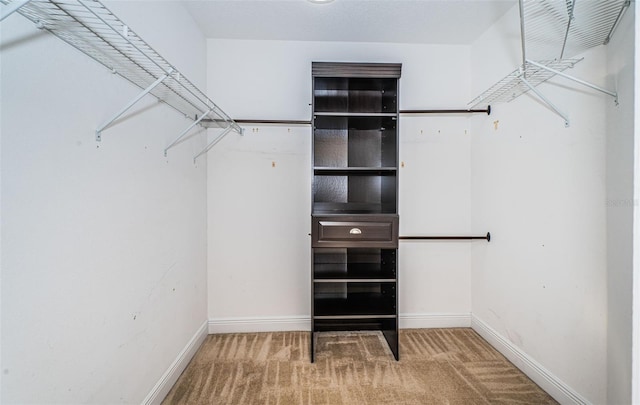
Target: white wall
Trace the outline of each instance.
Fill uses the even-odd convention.
[[[634,145],[634,174],[634,201],[639,203],[634,204],[634,223],[633,276],[633,327],[632,334],[633,338],[632,347],[632,403],[636,404],[640,404],[640,247],[640,205],[640,172],[640,130],[640,88],[640,81],[636,72],[634,75],[634,135],[635,142]],[[640,8],[634,6],[634,45],[640,43],[640,30],[635,22],[640,20]],[[640,51],[637,46],[634,46],[634,62],[635,66],[640,66]]]
[[[58,39],[34,28],[32,24],[17,14],[2,22],[1,122],[2,224],[2,403],[142,403],[193,337],[206,331],[206,159],[194,165],[191,158],[205,142],[195,139],[172,150],[166,159],[162,149],[190,122],[168,107],[146,98],[135,112],[104,132],[102,144],[94,142],[94,129],[136,95],[140,90]],[[182,7],[164,3],[145,6],[145,19],[136,7],[120,2],[112,6],[130,26],[170,60],[177,59],[191,80],[202,85],[205,81],[205,41],[197,31],[188,29],[192,21]],[[172,31],[172,40],[155,24],[170,20],[179,22],[183,29]]]
[[[478,322],[502,336],[509,346],[540,368],[538,383],[562,401],[608,403],[613,398],[607,387],[608,373],[619,366],[608,357],[607,339],[613,332],[607,321],[613,307],[626,307],[627,298],[617,296],[617,290],[608,287],[607,229],[608,167],[606,161],[616,159],[615,154],[607,154],[607,144],[612,126],[627,127],[633,114],[623,117],[614,125],[607,114],[614,108],[612,97],[579,87],[560,77],[538,87],[541,91],[569,116],[572,125],[566,129],[562,119],[533,96],[525,95],[507,104],[495,105],[491,117],[476,119],[471,148],[472,230],[491,228],[492,240],[487,249],[473,249],[471,258],[472,312]],[[520,64],[518,11],[516,7],[472,45],[473,87],[477,94]],[[584,60],[568,73],[603,86],[612,84],[607,77],[607,50],[601,46],[584,54]],[[626,74],[618,76],[619,86],[632,86]]]
[[[607,164],[606,169],[607,245],[608,325],[607,356],[608,362],[607,373],[608,377],[607,404],[622,404],[631,403],[632,324],[633,236],[633,216],[634,208],[638,203],[634,198],[634,71],[634,2],[624,17],[607,49],[607,56],[609,79],[609,86],[618,90],[619,106],[612,103],[607,104]]]
[[[211,331],[256,330],[271,328],[310,329],[310,243],[311,131],[309,127],[288,127],[248,126],[244,137],[228,137],[209,152],[209,312]],[[469,47],[360,43],[208,40],[208,92],[235,118],[309,120],[311,112],[311,61],[401,62],[403,66],[400,82],[400,108],[405,109],[432,108],[461,108],[469,99]],[[400,159],[405,165],[400,171],[400,234],[468,233],[469,228],[469,143],[468,120],[441,116],[400,118]],[[469,243],[407,243],[400,246],[399,266],[401,326],[423,326],[435,322],[458,322],[461,315],[469,322]]]
[[[2,343],[3,329],[2,325],[3,313],[2,286],[3,251],[2,232],[2,226],[1,215],[0,217],[0,399],[2,398],[3,376],[2,368],[3,362],[3,354]],[[1,207],[3,206],[2,195],[2,189],[3,191],[2,182],[3,177],[2,171],[3,167],[2,162],[2,131],[3,127],[2,122],[2,92],[0,88],[0,215],[2,214]],[[0,81],[2,76],[2,52],[0,52]],[[0,42],[2,39],[2,32],[0,29]]]

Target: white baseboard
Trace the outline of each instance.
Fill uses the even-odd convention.
[[[571,404],[590,405],[590,402],[581,396],[574,390],[550,372],[506,338],[501,335],[487,324],[483,321],[473,315],[471,318],[471,327],[490,344],[537,384],[555,399],[562,404]]]
[[[433,328],[444,328],[467,327],[471,327],[471,314],[469,313],[416,313],[399,314],[399,329],[406,329]]]
[[[310,331],[311,323],[309,316],[273,316],[271,317],[252,317],[230,318],[213,318],[208,320],[208,328],[209,334],[224,333],[268,332],[285,331]]]
[[[208,321],[208,330],[210,334],[221,333],[271,332],[280,331],[310,331],[311,327],[311,320],[309,316],[276,316],[272,317],[252,317],[230,318],[213,318]],[[412,314],[399,314],[399,328],[403,329],[420,328],[471,327],[471,313],[453,314]]]
[[[149,393],[142,403],[146,405],[153,405],[160,404],[169,392],[191,360],[207,336],[207,323],[205,320],[187,344],[179,354],[174,361]]]

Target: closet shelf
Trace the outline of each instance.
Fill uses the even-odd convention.
[[[231,130],[242,133],[242,129],[221,109],[171,64],[161,56],[98,0],[0,0],[8,11],[2,16],[2,20],[15,11],[32,21],[40,29],[46,30],[89,56],[120,76],[142,89],[141,93],[110,120],[96,129],[96,139],[101,141],[101,132],[106,129],[146,94],[151,94],[194,122],[172,143],[166,148],[165,152],[185,139],[188,132],[203,119],[207,118],[219,128],[223,129],[222,133],[200,153],[196,157],[204,153],[223,136]]]
[[[533,63],[526,63],[525,68],[519,67],[489,88],[469,103],[472,107],[481,104],[490,104],[495,103],[508,102],[529,91],[530,89],[522,80],[523,78],[534,87],[554,77],[556,74],[532,64]],[[557,71],[563,71],[572,67],[583,59],[567,59],[563,60],[548,60],[538,62],[541,64]]]
[[[561,1],[553,0],[519,0],[522,63],[519,67],[468,103],[471,108],[483,104],[510,101],[531,90],[553,110],[565,120],[565,126],[569,125],[568,116],[564,114],[535,87],[557,75],[612,96],[617,104],[617,93],[600,87],[562,72],[582,60],[575,57],[593,47],[608,44],[625,11],[631,5],[629,0],[586,1],[570,0]]]
[[[523,0],[521,5],[525,44],[527,53],[526,58],[535,60],[546,59],[561,59],[574,57],[593,47],[608,43],[624,12],[630,4],[630,0],[609,0],[603,1],[581,0]]]
[[[315,175],[334,176],[356,176],[360,175],[365,176],[382,176],[387,175],[394,176],[397,172],[397,167],[338,167],[318,166],[314,166],[313,169]]]

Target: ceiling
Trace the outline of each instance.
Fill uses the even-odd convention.
[[[318,41],[375,42],[442,44],[470,44],[508,10],[517,4],[517,0],[335,0],[326,4],[315,4],[307,0],[182,0],[207,38]]]

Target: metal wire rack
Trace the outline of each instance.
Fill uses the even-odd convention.
[[[529,63],[525,63],[525,68],[519,67],[499,81],[469,103],[472,105],[508,102],[529,91],[530,87],[522,81],[523,78],[534,87],[552,78],[556,74]],[[559,71],[563,71],[572,67],[583,59],[567,59],[563,60],[553,60],[539,61],[543,65]]]
[[[608,43],[624,12],[630,4],[630,0],[519,0],[522,56],[522,65],[468,103],[471,108],[481,104],[508,102],[531,90],[565,120],[565,125],[569,126],[569,119],[535,87],[557,75],[613,96],[617,104],[617,93],[600,87],[562,72],[583,60],[574,58],[590,48]]]
[[[35,23],[38,28],[46,30],[84,53],[143,90],[139,95],[109,120],[96,129],[96,140],[101,140],[101,133],[138,101],[147,94],[151,94],[160,100],[194,121],[180,136],[165,149],[165,156],[169,149],[185,140],[190,130],[205,118],[212,120],[218,128],[223,129],[222,133],[201,152],[196,158],[207,151],[224,136],[232,130],[242,134],[241,127],[199,89],[109,10],[99,0],[0,0],[6,7],[0,21],[15,11]]]
[[[629,0],[525,0],[523,4],[524,28],[526,43],[527,58],[535,60],[572,58],[593,47],[608,43],[615,28],[624,10],[629,4]]]

